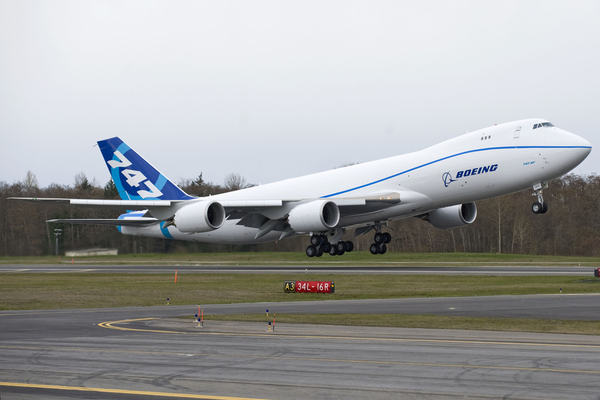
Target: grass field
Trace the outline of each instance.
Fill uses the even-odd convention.
[[[303,301],[423,297],[547,294],[558,293],[561,287],[563,293],[600,293],[600,280],[563,276],[480,276],[400,275],[290,274],[179,274],[177,284],[172,274],[49,273],[42,274],[3,273],[0,277],[0,309],[40,309],[85,308],[165,305],[167,297],[173,305],[276,301]],[[334,281],[336,286],[335,294],[307,294],[283,293],[284,280],[309,280]]]
[[[0,273],[0,310],[62,309],[167,305],[167,297],[171,305],[201,305],[218,303],[337,300],[356,299],[546,294],[563,293],[600,293],[600,280],[568,276],[481,276],[397,275],[291,274],[193,274],[179,273],[177,284],[171,274],[44,273]],[[157,264],[174,266],[188,264],[305,265],[382,265],[407,264],[412,266],[427,265],[523,265],[600,266],[599,258],[481,254],[441,253],[425,254],[387,254],[383,257],[374,257],[367,253],[354,252],[341,257],[325,257],[321,259],[307,259],[303,253],[222,253],[166,255],[152,254],[78,259],[73,262],[85,264]],[[426,315],[277,315],[278,322],[376,326],[517,331],[593,334],[600,334],[600,322],[494,318],[451,317]],[[335,281],[336,293],[328,295],[316,294],[283,294],[284,280],[308,280]],[[26,258],[5,258],[0,258],[0,264],[57,264],[56,257]],[[207,316],[208,319],[260,321],[267,322],[264,315],[230,315],[226,316]]]
[[[84,257],[74,258],[73,262],[79,264],[105,264],[124,265],[131,264],[188,265],[216,264],[229,265],[241,264],[250,265],[269,265],[273,264],[296,265],[333,265],[337,264],[350,265],[377,265],[398,263],[402,264],[407,263],[411,265],[450,265],[454,264],[459,265],[497,263],[548,265],[560,265],[567,266],[571,265],[600,266],[600,258],[588,257],[547,256],[531,255],[482,253],[388,253],[382,256],[374,256],[367,252],[357,252],[347,253],[341,257],[324,256],[320,258],[309,258],[302,252],[245,252],[241,253],[204,253],[182,254],[154,254]],[[58,258],[53,256],[43,257],[0,257],[0,264],[58,264]],[[71,263],[71,259],[63,256],[60,262],[65,263]]]

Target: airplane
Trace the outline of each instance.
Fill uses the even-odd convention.
[[[121,200],[41,198],[17,198],[13,199],[125,210],[117,219],[54,219],[46,222],[115,225],[122,234],[224,244],[247,244],[279,240],[296,235],[310,235],[310,243],[306,249],[306,256],[341,255],[354,249],[354,242],[341,240],[346,231],[355,228],[354,237],[374,231],[373,244],[369,247],[372,254],[384,254],[391,239],[390,233],[383,231],[389,221],[411,217],[418,217],[441,229],[464,226],[474,222],[477,215],[476,201],[499,196],[531,188],[536,199],[531,210],[536,214],[545,214],[549,208],[542,195],[548,182],[565,174],[581,163],[591,153],[591,145],[587,140],[557,127],[543,119],[528,119],[496,125],[465,134],[419,151],[207,197],[190,196],[163,175],[118,137],[102,140],[98,144],[112,178],[119,192]]]

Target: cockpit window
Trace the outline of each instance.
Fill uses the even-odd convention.
[[[542,123],[534,124],[533,129],[535,129],[543,127],[553,127],[554,125],[552,123],[548,122],[544,122]]]

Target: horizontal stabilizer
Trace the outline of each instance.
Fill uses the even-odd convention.
[[[48,223],[57,223],[80,224],[100,225],[119,226],[123,226],[140,227],[152,225],[161,222],[157,219],[153,218],[128,218],[124,219],[56,219],[45,221]]]
[[[19,200],[23,201],[52,203],[76,206],[82,206],[103,208],[112,209],[135,210],[142,210],[151,207],[168,207],[178,202],[185,201],[183,200],[178,201],[176,200],[108,200],[86,199],[51,198],[34,198],[10,197],[9,200]]]

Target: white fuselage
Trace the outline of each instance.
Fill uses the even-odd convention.
[[[495,126],[469,133],[416,152],[263,185],[210,197],[214,201],[290,200],[361,198],[399,192],[401,202],[394,206],[368,213],[341,218],[336,228],[341,228],[419,215],[443,207],[485,199],[531,188],[535,185],[558,177],[568,172],[585,159],[591,150],[591,145],[585,139],[556,127],[541,127],[533,130],[533,125],[545,121],[540,119],[530,119]],[[206,233],[183,234],[174,226],[162,230],[156,225],[145,228],[121,227],[121,232],[126,234],[217,243],[255,243],[279,239],[280,232],[273,232],[255,240],[257,229],[236,225],[238,220],[228,220],[220,229]]]

